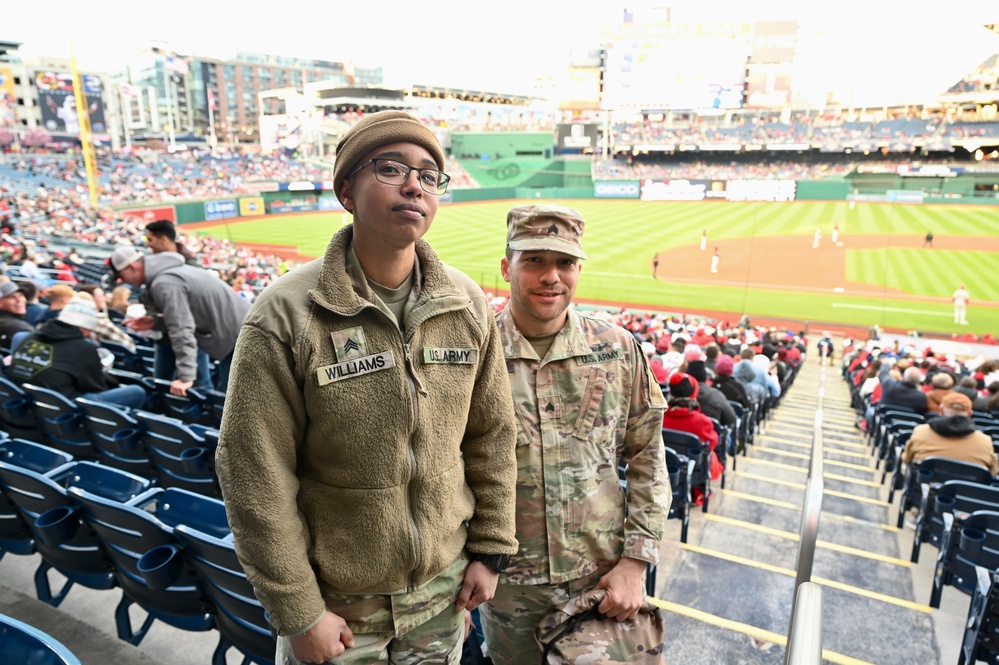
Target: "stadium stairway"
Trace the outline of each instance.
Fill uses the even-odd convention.
[[[823,661],[856,665],[955,664],[971,598],[951,588],[945,589],[942,609],[933,611],[927,606],[937,549],[926,548],[918,564],[909,564],[913,530],[894,528],[897,507],[886,503],[887,492],[862,434],[855,427],[849,392],[837,366],[822,368],[812,352],[783,400],[734,473],[729,465],[726,490],[715,485],[708,514],[692,510],[688,544],[680,544],[677,521],[668,522],[667,538],[657,576],[657,603],[665,610],[667,631],[666,662],[671,663],[709,662],[772,665],[783,663],[795,582],[798,542],[814,426],[821,396],[824,473],[824,490],[812,579],[823,588]]]

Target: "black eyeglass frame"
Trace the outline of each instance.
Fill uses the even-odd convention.
[[[403,186],[413,171],[417,171],[420,186],[423,191],[436,196],[444,195],[451,180],[451,176],[445,172],[437,169],[414,167],[394,159],[386,158],[373,158],[358,166],[344,178],[349,179],[368,166],[374,164],[376,167],[374,171],[374,176],[378,181],[391,186]],[[395,183],[387,182],[381,178],[377,166],[377,162],[389,162],[396,164],[405,169],[404,177],[401,183]],[[425,172],[429,172],[439,174],[441,181],[436,192],[427,189],[426,183],[421,176]]]

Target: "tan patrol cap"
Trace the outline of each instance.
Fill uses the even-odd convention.
[[[508,230],[507,245],[513,250],[521,251],[534,250],[559,252],[583,259],[588,258],[580,246],[585,223],[579,212],[568,207],[542,204],[515,207],[508,212],[507,221]]]

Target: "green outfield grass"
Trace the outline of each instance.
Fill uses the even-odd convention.
[[[793,319],[940,332],[998,332],[999,324],[999,254],[986,251],[935,249],[931,252],[910,248],[848,250],[843,279],[872,285],[885,291],[862,296],[810,289],[808,270],[802,270],[801,290],[755,288],[746,284],[746,275],[725,274],[726,285],[663,282],[651,279],[649,262],[654,254],[677,247],[697,246],[703,229],[708,229],[711,242],[752,237],[751,249],[775,236],[811,236],[817,226],[823,228],[826,243],[833,225],[838,225],[844,240],[861,235],[900,235],[910,243],[932,230],[939,242],[944,237],[999,238],[999,207],[860,204],[851,209],[846,202],[745,203],[685,202],[658,203],[589,199],[558,202],[578,209],[587,221],[584,245],[589,255],[576,295],[581,299],[616,301],[680,312],[690,310],[714,310]],[[486,288],[503,287],[498,267],[505,241],[505,216],[508,209],[524,200],[442,206],[427,237],[444,260],[466,272]],[[321,256],[332,233],[343,224],[341,212],[272,217],[202,228],[198,231],[241,242],[296,245],[302,255]],[[973,295],[968,326],[953,326],[950,304],[897,297],[892,288],[913,296],[947,298],[962,281]],[[754,282],[765,282],[766,266],[753,266]],[[980,305],[993,300],[994,307]]]

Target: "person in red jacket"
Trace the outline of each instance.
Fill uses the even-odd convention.
[[[692,433],[711,449],[711,480],[720,478],[724,469],[715,452],[718,441],[718,436],[710,419],[701,412],[697,400],[699,385],[696,379],[688,374],[679,371],[672,374],[669,379],[668,410],[664,413],[663,428]],[[697,505],[703,502],[703,497],[699,495],[699,488],[692,488],[692,494]]]

